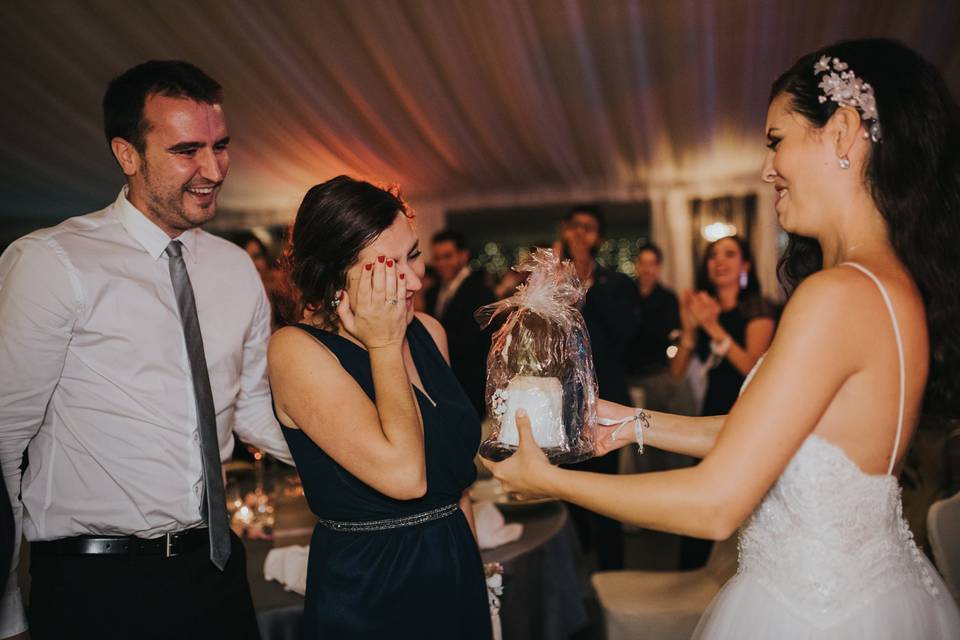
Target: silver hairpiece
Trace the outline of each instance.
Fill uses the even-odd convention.
[[[874,92],[870,84],[857,77],[847,64],[834,57],[824,55],[814,64],[814,75],[825,73],[818,87],[824,92],[818,99],[821,104],[830,99],[838,104],[858,109],[864,121],[871,121],[869,128],[869,134],[865,132],[864,137],[868,137],[875,143],[879,143],[882,139],[879,119]]]

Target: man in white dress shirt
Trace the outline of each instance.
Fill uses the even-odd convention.
[[[104,133],[128,183],[111,206],[20,238],[0,257],[0,461],[18,526],[31,544],[30,632],[33,638],[258,638],[241,542],[224,528],[225,512],[213,497],[221,497],[220,462],[228,459],[237,436],[288,462],[292,461],[271,408],[265,356],[270,324],[270,306],[255,268],[244,250],[199,229],[215,215],[217,195],[229,167],[228,138],[220,85],[191,64],[155,60],[132,68],[112,81],[104,97]],[[0,606],[0,639],[26,631],[27,624],[14,566]],[[21,477],[21,459],[26,448],[29,462]]]

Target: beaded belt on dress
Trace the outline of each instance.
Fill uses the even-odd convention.
[[[386,530],[417,525],[444,518],[454,513],[459,509],[459,505],[455,503],[428,511],[403,517],[371,521],[351,522],[320,519],[318,523],[330,529],[340,531],[375,531]]]

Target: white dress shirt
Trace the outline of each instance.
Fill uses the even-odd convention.
[[[16,240],[0,257],[0,463],[14,510],[19,542],[21,529],[28,541],[48,540],[84,534],[154,536],[201,525],[202,470],[193,387],[184,336],[164,251],[171,239],[128,201],[125,188],[113,204],[98,212],[74,218]],[[234,446],[234,434],[287,462],[293,462],[273,413],[266,371],[266,348],[270,332],[270,307],[260,277],[246,252],[230,243],[196,228],[179,235],[195,297],[216,411],[221,460],[229,460]],[[26,628],[14,564],[0,608],[0,638]],[[29,464],[21,481],[19,468],[25,447],[29,452]]]

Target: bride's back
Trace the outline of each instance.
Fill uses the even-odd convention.
[[[786,288],[793,292],[766,358],[728,418],[713,449],[702,464],[735,475],[734,507],[752,511],[740,528],[740,568],[702,617],[694,638],[957,638],[960,615],[936,572],[917,547],[902,514],[898,473],[922,409],[950,414],[960,408],[957,381],[960,358],[960,300],[954,287],[960,275],[955,246],[960,231],[960,110],[936,69],[903,45],[884,39],[840,42],[805,56],[773,83],[767,121],[768,152],[762,177],[775,188],[778,219],[790,238],[779,267]],[[762,479],[759,503],[735,499],[751,489],[750,479]],[[742,471],[724,462],[738,453],[749,462]]]
[[[894,259],[876,262],[883,278],[861,264],[847,262],[828,275],[845,280],[844,298],[851,307],[837,330],[846,331],[849,341],[836,360],[823,365],[854,369],[831,400],[813,432],[805,440],[739,533],[738,587],[727,589],[726,594],[755,601],[770,597],[815,628],[841,630],[837,638],[864,632],[867,623],[881,618],[857,616],[856,611],[902,609],[901,613],[928,597],[941,598],[941,591],[931,567],[921,554],[902,515],[899,484],[890,469],[903,457],[919,411],[927,372],[927,338],[923,306],[915,287]],[[758,607],[758,611],[771,611],[770,625],[782,623],[777,607]],[[711,623],[722,627],[728,623],[719,615]]]
[[[868,275],[851,264],[837,266],[849,283],[844,326],[837,327],[854,346],[857,370],[842,384],[812,432],[838,447],[867,475],[887,474],[896,443],[894,468],[898,470],[918,421],[927,377],[929,350],[924,307],[918,290],[898,261],[891,255],[885,259],[863,264],[878,279],[889,298],[893,312],[892,316],[881,290]],[[899,442],[896,442],[901,391],[897,330],[900,334],[904,361],[903,422]],[[840,362],[824,361],[823,367],[842,366]]]

